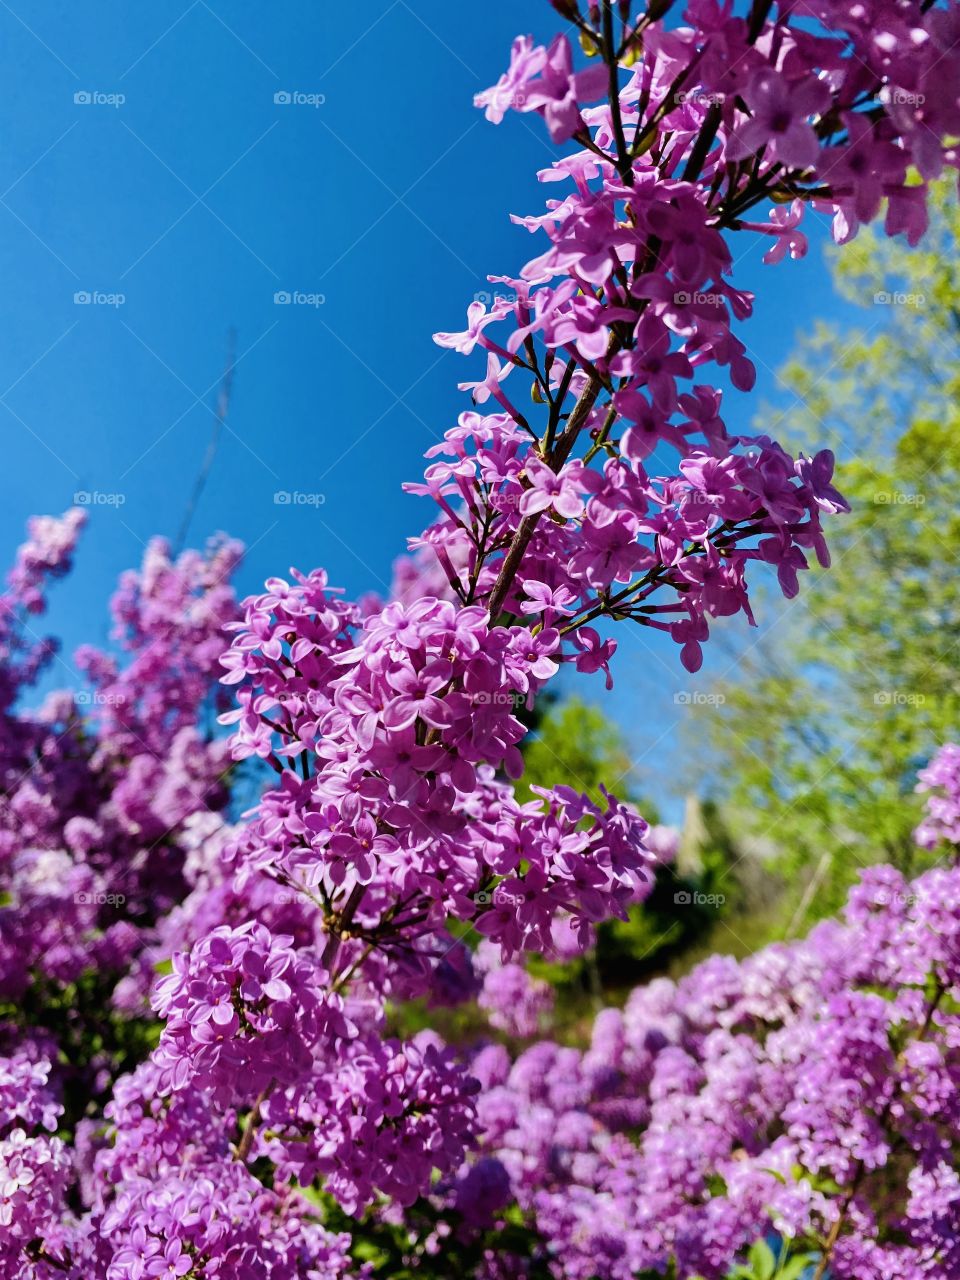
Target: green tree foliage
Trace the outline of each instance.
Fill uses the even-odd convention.
[[[697,709],[693,723],[701,767],[707,742],[711,787],[738,824],[775,843],[783,872],[796,877],[795,926],[832,910],[860,866],[883,859],[911,872],[924,857],[911,841],[920,806],[913,792],[916,768],[960,728],[960,609],[958,479],[960,468],[960,215],[943,189],[938,192],[931,238],[920,253],[867,232],[832,257],[835,282],[842,295],[866,313],[862,325],[820,324],[781,374],[794,400],[783,413],[789,436],[821,439],[839,455],[838,485],[851,503],[853,513],[831,524],[832,569],[803,574],[800,597],[787,605],[716,690],[726,700]],[[761,429],[783,428],[768,417]]]
[[[633,765],[622,734],[598,707],[574,697],[563,701],[553,703],[533,727],[533,734],[523,745],[525,772],[517,786],[518,798],[523,801],[532,798],[531,786],[550,787],[559,782],[586,794],[596,803],[604,804],[601,787],[626,798],[632,796],[631,779]]]

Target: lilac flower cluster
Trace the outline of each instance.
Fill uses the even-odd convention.
[[[153,1003],[166,1022],[154,1059],[159,1069],[158,1093],[200,1088],[231,1101],[242,1081],[241,1095],[264,1088],[271,1081],[295,1081],[310,1071],[316,1046],[325,1041],[332,1046],[356,1033],[355,1027],[343,1016],[342,999],[323,990],[324,973],[290,948],[291,939],[274,936],[263,926],[252,923],[235,930],[224,925],[211,931],[189,952],[173,956],[173,972],[157,984]]]
[[[611,794],[599,804],[562,786],[517,799],[526,713],[564,665],[611,679],[611,620],[664,629],[696,670],[712,619],[750,611],[746,570],[768,564],[791,597],[811,552],[828,564],[821,520],[845,509],[828,450],[793,458],[771,439],[728,430],[718,380],[749,391],[755,372],[733,324],[749,318],[753,298],[734,286],[729,232],[770,236],[769,263],[804,253],[803,205],[830,212],[840,241],[885,210],[886,231],[916,240],[925,226],[926,181],[960,159],[960,7],[896,0],[724,3],[690,0],[682,27],[668,22],[669,0],[632,19],[627,4],[554,0],[598,62],[578,69],[565,35],[545,49],[519,38],[506,76],[478,100],[494,121],[509,107],[542,115],[552,139],[576,145],[540,176],[566,193],[520,224],[549,242],[491,304],[470,306],[465,332],[437,335],[442,347],[486,353],[485,377],[461,385],[492,413],[464,412],[409,488],[437,506],[389,602],[341,600],[321,570],[274,579],[237,609],[227,582],[240,550],[225,540],[176,559],[157,541],[113,601],[123,660],[86,648],[76,657],[93,693],[56,695],[34,716],[13,707],[53,651],[25,621],[42,608],[44,580],[66,569],[80,519],[36,522],[0,605],[0,770],[8,802],[0,813],[0,1046],[0,1202],[14,1227],[0,1260],[13,1280],[369,1276],[376,1264],[355,1257],[361,1234],[428,1203],[450,1217],[431,1236],[430,1253],[520,1216],[556,1276],[624,1280],[642,1269],[719,1277],[770,1232],[817,1256],[816,1277],[947,1276],[960,1268],[956,1167],[960,885],[957,870],[935,871],[911,887],[886,870],[869,873],[840,924],[742,963],[715,959],[678,985],[658,981],[598,1018],[588,1051],[539,1042],[516,1059],[490,1045],[466,1061],[428,1032],[404,1041],[391,1034],[392,1005],[411,998],[453,1002],[476,994],[512,1032],[533,1030],[547,1001],[520,965],[529,951],[567,958],[591,945],[597,924],[643,900],[668,841]],[[275,777],[236,828],[222,820],[230,761],[261,761]],[[516,1250],[483,1245],[488,1277],[527,1274]],[[198,726],[211,699],[232,737],[210,740]],[[74,1132],[72,1150],[38,1129],[38,1116]],[[330,1230],[335,1199],[357,1234]],[[462,938],[486,939],[475,961]],[[768,223],[746,218],[772,201]]]
[[[283,785],[265,796],[244,837],[243,865],[318,899],[334,934],[357,923],[359,934],[406,951],[417,936],[442,930],[448,917],[471,921],[506,952],[551,946],[552,930],[560,914],[576,917],[586,942],[590,925],[612,914],[622,915],[644,889],[651,857],[642,842],[647,826],[634,811],[610,797],[605,811],[563,787],[521,806],[509,786],[494,779],[495,768],[517,775],[523,767],[517,745],[526,731],[516,712],[556,673],[559,636],[550,629],[492,628],[484,610],[426,597],[410,608],[395,601],[367,619],[351,645],[345,628],[357,620],[341,603],[330,608],[323,580],[315,575],[245,603],[245,622],[224,660],[230,683],[240,679],[240,710],[223,718],[238,725],[233,750],[240,758],[254,752],[274,761]],[[299,776],[283,768],[282,759],[299,756],[304,765]]]
[[[928,793],[923,820],[915,833],[916,842],[923,848],[934,849],[943,842],[956,846],[960,844],[960,746],[954,743],[946,743],[931,761],[918,775],[917,791]]]
[[[29,539],[19,548],[14,565],[8,575],[7,590],[0,594],[0,669],[2,676],[0,687],[0,713],[6,713],[12,705],[20,688],[33,684],[56,653],[56,641],[37,636],[28,619],[45,611],[45,583],[69,572],[75,547],[84,522],[84,514],[75,508],[59,520],[52,517],[33,517],[29,523]]]
[[[230,762],[229,749],[200,730],[223,648],[222,627],[237,610],[227,578],[238,562],[239,544],[218,541],[204,554],[189,552],[172,563],[162,539],[149,545],[142,570],[124,575],[112,609],[126,661],[85,646],[74,665],[91,679],[87,688],[51,693],[37,711],[20,710],[18,702],[51,659],[56,646],[36,639],[31,618],[44,611],[46,582],[67,571],[84,517],[71,511],[64,518],[31,521],[30,540],[21,548],[0,608],[0,782],[5,798],[0,810],[0,1001],[14,1003],[18,1020],[26,1007],[64,997],[76,983],[97,984],[116,1010],[144,1007],[150,979],[140,972],[142,953],[156,942],[158,921],[184,896],[188,829],[200,813],[216,826],[228,792],[221,779]],[[78,1037],[85,1035],[83,1014],[75,1009],[71,1024]]]
[[[737,390],[753,386],[754,369],[731,325],[750,316],[753,298],[732,285],[727,228],[773,237],[769,262],[806,252],[800,224],[805,202],[833,213],[836,238],[847,240],[886,203],[886,230],[918,239],[926,225],[925,186],[909,178],[911,164],[927,179],[958,160],[950,139],[957,119],[955,12],[913,5],[853,11],[846,3],[791,6],[769,20],[772,4],[756,2],[748,17],[708,0],[687,6],[687,27],[667,30],[651,12],[614,35],[614,5],[557,6],[609,65],[574,72],[566,35],[544,48],[519,37],[507,73],[476,100],[497,123],[509,108],[542,115],[554,140],[572,138],[581,148],[539,175],[545,182],[572,184],[570,195],[548,201],[546,214],[515,220],[551,243],[514,278],[490,277],[502,291],[490,306],[471,304],[466,331],[436,334],[438,343],[467,355],[479,345],[488,363],[483,381],[463,383],[478,405],[493,399],[504,412],[483,418],[466,413],[417,491],[431,495],[444,511],[419,544],[433,546],[454,590],[464,601],[490,597],[493,613],[542,614],[564,634],[579,633],[593,662],[599,642],[584,625],[605,614],[665,630],[681,645],[684,664],[696,670],[710,619],[749,610],[745,574],[752,560],[775,565],[783,593],[794,596],[809,551],[828,564],[820,519],[846,507],[831,483],[833,460],[828,450],[794,459],[768,438],[732,434],[721,417],[721,388],[696,379],[711,365],[724,369]],[[536,433],[512,388],[519,379],[549,411],[546,433]],[[746,221],[746,211],[771,197],[778,201],[768,224]],[[609,67],[612,49],[633,68],[625,83]],[[657,475],[671,451],[680,455],[674,471]],[[609,95],[609,102],[581,110],[581,104]],[[875,91],[880,106],[862,109]]]
[[[478,1087],[450,1051],[425,1032],[406,1044],[371,1034],[348,1044],[325,1071],[315,1070],[299,1088],[272,1096],[265,1105],[261,1151],[274,1161],[279,1177],[307,1185],[319,1178],[347,1211],[355,1214],[370,1204],[378,1193],[399,1205],[410,1205],[429,1184],[434,1168],[450,1173],[460,1165],[477,1129],[473,1097]]]
[[[40,1235],[55,1218],[72,1175],[72,1161],[66,1145],[55,1135],[61,1110],[49,1084],[50,1064],[44,1061],[33,1062],[22,1052],[0,1060],[0,1274],[14,1276],[26,1245]]]
[[[554,1006],[554,990],[546,981],[533,977],[522,964],[513,963],[501,964],[495,948],[484,940],[477,949],[474,959],[475,966],[483,971],[483,985],[477,996],[477,1003],[487,1014],[491,1026],[516,1038],[531,1038],[544,1029]]]
[[[283,1280],[353,1276],[349,1237],[327,1231],[316,1219],[315,1206],[294,1192],[282,1195],[265,1187],[231,1149],[228,1132],[235,1113],[221,1109],[201,1090],[183,1090],[170,1097],[162,1096],[162,1075],[153,1064],[148,1063],[117,1082],[114,1099],[107,1107],[108,1134],[94,1151],[85,1185],[87,1212],[66,1238],[64,1252],[78,1275],[102,1275],[108,1280],[139,1280],[145,1276],[174,1277],[200,1275],[240,1280],[257,1275]]]

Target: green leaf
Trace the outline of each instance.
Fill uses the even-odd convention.
[[[804,1253],[789,1257],[776,1273],[776,1280],[799,1280],[807,1268],[816,1261],[817,1255],[810,1253]]]
[[[748,1256],[753,1273],[757,1280],[772,1280],[776,1270],[776,1257],[767,1242],[761,1239],[757,1241],[751,1246]]]

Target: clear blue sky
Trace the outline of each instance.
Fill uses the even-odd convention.
[[[554,154],[537,120],[515,117],[496,130],[472,106],[472,95],[499,76],[517,30],[548,36],[559,20],[544,0],[475,5],[437,0],[376,0],[366,5],[238,0],[163,0],[144,6],[113,0],[0,0],[0,59],[4,143],[0,156],[0,411],[7,459],[0,536],[7,560],[30,512],[63,512],[79,490],[124,496],[123,506],[94,506],[73,579],[58,587],[49,625],[65,639],[65,657],[80,641],[106,639],[106,598],[120,570],[136,562],[152,533],[175,534],[208,441],[228,328],[236,328],[238,359],[229,426],[190,531],[192,542],[222,528],[248,544],[241,588],[252,591],[268,575],[321,564],[351,593],[384,588],[392,559],[429,515],[424,502],[401,494],[400,483],[419,474],[421,454],[467,404],[456,388],[469,363],[432,345],[432,331],[457,327],[488,272],[514,272],[536,249],[506,215],[540,209],[544,193],[533,175]],[[789,354],[796,331],[832,308],[818,231],[808,260],[765,269],[753,237],[737,242],[736,283],[763,288],[756,319],[741,329],[760,374],[757,397],[729,419],[744,424],[761,398],[780,401],[772,371]],[[672,649],[625,635],[614,710],[629,727],[638,758],[658,740],[644,764],[663,757],[680,715],[672,693],[691,686]],[[276,506],[277,490],[322,492],[322,507]],[[322,306],[275,304],[277,291],[324,295]],[[121,306],[73,301],[81,292],[125,296]],[[278,92],[323,100],[276,104]]]

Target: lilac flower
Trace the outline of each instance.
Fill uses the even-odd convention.
[[[835,514],[842,511],[849,512],[849,504],[831,483],[834,469],[834,456],[831,450],[821,450],[810,460],[801,454],[795,465],[797,474],[810,491],[817,506],[829,514]]]
[[[573,71],[570,45],[566,37],[558,34],[547,49],[533,46],[530,37],[520,37],[514,42],[509,69],[495,87],[476,96],[475,105],[486,108],[487,119],[499,124],[507,108],[523,111],[536,111],[544,117],[553,143],[561,142],[573,135],[582,125],[578,103],[594,100],[605,93],[607,78],[605,66],[594,66],[578,72]]]
[[[819,143],[808,118],[822,114],[831,100],[827,83],[808,77],[792,84],[780,73],[768,68],[758,72],[743,92],[751,114],[749,118],[737,126],[726,150],[731,159],[740,159],[768,146],[771,156],[788,168],[806,169],[815,163],[819,152]]]
[[[525,492],[520,503],[521,514],[528,515],[551,508],[567,519],[577,518],[583,511],[584,505],[578,485],[580,477],[580,468],[578,464],[570,464],[558,474],[536,459],[531,459],[526,465],[525,474],[530,486]]]

